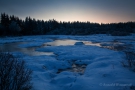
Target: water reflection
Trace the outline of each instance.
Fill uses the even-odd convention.
[[[109,49],[112,50],[120,51],[126,49],[125,47],[127,46],[123,45],[125,44],[118,41],[113,40],[115,41],[106,42],[96,42],[86,41],[72,40],[68,39],[64,39],[62,40],[55,40],[52,42],[44,43],[43,46],[62,46],[77,45],[85,45],[96,46]]]
[[[94,43],[89,41],[85,41],[73,40],[66,39],[62,40],[56,40],[52,42],[45,43],[42,45],[47,46],[64,46],[75,45],[76,42],[83,42],[84,46],[85,45],[97,46],[101,47],[100,43]]]
[[[14,43],[8,43],[0,45],[0,51],[7,52],[17,52],[15,51],[20,52],[21,52],[28,55],[33,56],[47,55],[53,55],[53,52],[44,52],[34,51],[38,48],[41,48],[39,47],[31,47],[25,48],[17,47],[21,44],[26,44],[29,42],[16,42]]]
[[[63,40],[56,40],[52,42],[44,43],[44,46],[61,46],[74,45],[76,41],[77,42],[80,42],[76,40],[71,40],[65,39]]]
[[[101,43],[92,42],[88,41],[84,41],[82,42],[86,45],[96,46],[101,47]]]
[[[101,43],[97,42],[85,41],[73,40],[67,39],[65,39],[61,40],[55,40],[52,42],[48,42],[43,44],[43,45],[35,47],[33,46],[34,47],[29,47],[25,48],[17,47],[21,44],[28,44],[28,42],[22,42],[8,43],[0,45],[0,51],[7,52],[15,52],[15,51],[24,53],[25,54],[32,56],[48,55],[54,55],[53,52],[44,52],[36,51],[37,48],[42,48],[48,46],[64,46],[75,45],[79,45],[74,43],[81,42],[83,43],[80,45],[85,45],[96,46],[106,48],[113,50],[116,50],[116,45],[118,47],[117,51],[119,48],[120,50],[122,49],[118,46],[123,46],[123,43],[117,42],[99,42]]]

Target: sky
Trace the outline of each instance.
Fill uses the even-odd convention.
[[[61,21],[80,21],[84,22],[87,21],[99,23],[113,23],[122,22],[135,21],[135,0],[0,0],[0,13],[4,13],[5,12],[6,14],[18,16],[19,18],[24,19],[28,16],[29,16],[32,18],[43,20],[56,19],[54,20]]]

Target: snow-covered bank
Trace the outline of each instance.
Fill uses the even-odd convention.
[[[22,48],[27,47],[38,46],[39,48],[35,49],[40,52],[52,52],[55,54],[53,55],[49,55],[31,56],[17,52],[12,52],[15,54],[14,55],[18,56],[26,61],[27,67],[33,70],[32,81],[34,90],[130,90],[130,88],[133,84],[135,87],[135,79],[134,81],[135,72],[132,71],[122,66],[121,61],[125,59],[124,57],[124,53],[120,51],[115,51],[104,48],[98,47],[99,46],[81,45],[73,45],[67,46],[69,45],[63,46],[60,45],[56,46],[47,46],[39,47],[42,45],[47,42],[51,42],[58,39],[64,39],[79,40],[95,42],[111,42],[115,40],[119,40],[123,42],[121,43],[126,43],[130,44],[135,45],[134,42],[129,43],[131,42],[127,40],[128,39],[134,41],[134,36],[116,37],[104,35],[81,36],[63,36],[65,35],[59,36],[51,36],[47,35],[49,36],[29,36],[19,37],[5,38],[1,38],[0,41],[1,44],[11,42],[17,42],[19,41],[28,42],[30,43],[25,43],[18,46]],[[83,73],[81,72],[76,72],[75,71],[70,69],[75,69],[77,68],[72,66],[75,65],[86,65],[86,67],[83,67],[84,71]],[[60,70],[62,71],[58,73],[59,69]],[[122,40],[126,39],[126,41]]]
[[[66,71],[63,72],[59,74],[55,77],[52,79],[54,79],[53,82],[55,86],[61,87],[62,90],[70,90],[70,89],[74,90],[78,89],[79,90],[115,90],[124,88],[126,87],[116,86],[105,86],[104,84],[112,84],[110,83],[117,84],[115,83],[124,84],[133,84],[135,83],[134,78],[135,73],[130,71],[123,67],[122,66],[120,62],[124,59],[123,57],[124,53],[101,48],[92,46],[61,46],[57,47],[50,47],[38,49],[41,51],[47,50],[48,51],[53,51],[57,56],[57,60],[60,61],[64,61],[66,65],[66,63],[67,61],[72,62],[70,61],[75,61],[75,63],[83,64],[87,64],[86,70],[85,71],[83,75],[75,74],[70,73]],[[75,82],[73,80],[66,82],[68,79],[69,78],[73,78],[74,76]],[[103,84],[104,85],[102,86],[99,84]],[[52,65],[53,67],[53,64]]]

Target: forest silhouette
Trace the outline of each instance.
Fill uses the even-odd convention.
[[[18,17],[13,15],[9,15],[4,13],[1,13],[0,28],[0,36],[16,36],[33,35],[83,35],[100,34],[106,34],[116,36],[121,36],[130,35],[131,33],[135,33],[135,22],[125,22],[113,23],[109,23],[103,24],[105,23],[98,24],[100,23],[95,23],[87,21],[88,22],[82,22],[78,21],[70,22],[58,21],[54,19],[51,19],[47,21],[41,20],[37,20],[33,18],[29,17],[26,17],[25,20],[23,20]]]

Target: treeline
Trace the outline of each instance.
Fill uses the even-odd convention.
[[[121,36],[126,35],[130,35],[131,33],[135,33],[135,22],[131,22],[121,23],[123,22],[117,23],[103,24],[87,22],[81,22],[77,21],[71,22],[59,22],[53,19],[46,21],[33,19],[30,17],[26,17],[26,19],[24,20],[20,19],[17,17],[13,15],[9,16],[8,14],[3,13],[1,14],[0,27],[0,36],[11,36],[28,35],[82,35],[99,34],[104,34],[117,35]]]

